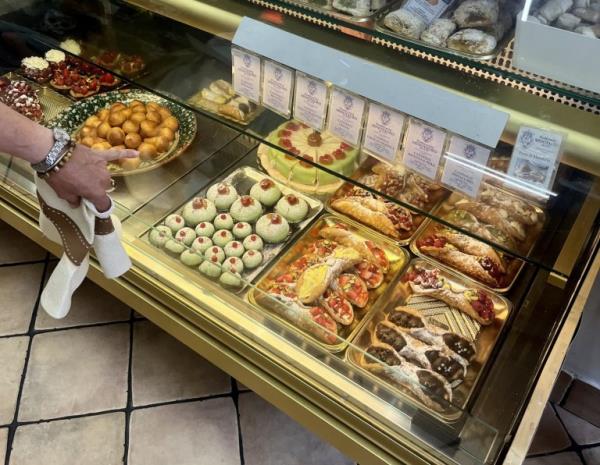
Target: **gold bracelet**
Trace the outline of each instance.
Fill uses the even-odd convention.
[[[53,174],[58,173],[63,166],[72,158],[73,152],[75,148],[75,144],[72,144],[70,148],[66,151],[64,155],[56,166],[55,166],[49,171],[40,175],[38,172],[38,176],[43,179],[47,179]]]

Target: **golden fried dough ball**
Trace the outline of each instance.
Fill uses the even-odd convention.
[[[86,147],[91,147],[94,145],[95,141],[95,137],[91,136],[86,136],[81,139],[81,142],[82,144],[88,146]]]
[[[139,123],[131,120],[128,120],[123,123],[122,128],[125,133],[138,133],[140,129],[140,127]]]
[[[97,135],[102,138],[106,138],[107,136],[108,132],[111,128],[110,124],[107,122],[102,122],[97,128]]]
[[[140,157],[136,157],[132,158],[125,158],[120,160],[120,164],[123,169],[126,170],[133,170],[139,167],[142,161]]]
[[[157,133],[157,125],[156,123],[152,121],[144,120],[140,125],[140,133],[142,137],[154,137]]]
[[[159,111],[159,113],[161,116],[162,120],[164,120],[172,115],[169,109],[165,108],[166,107],[161,107]]]
[[[100,110],[97,115],[98,117],[102,122],[107,120],[107,119],[110,114],[110,110],[106,108],[101,110]]]
[[[79,134],[81,136],[79,137],[96,136],[96,128],[91,126],[83,126]]]
[[[110,115],[108,121],[112,127],[119,127],[125,122],[127,118],[123,111],[113,111]]]
[[[148,102],[146,105],[146,110],[149,111],[154,111],[158,112],[160,109],[161,108],[160,105],[155,102]]]
[[[113,146],[117,145],[121,145],[124,143],[125,137],[125,133],[122,129],[118,127],[114,127],[108,132],[107,137],[108,142]]]
[[[122,110],[121,109],[121,114],[122,113],[128,118],[130,117],[132,113],[132,109],[130,108],[126,108]]]
[[[122,144],[120,145],[116,145],[111,148],[113,149],[126,149],[126,146]]]
[[[173,130],[167,127],[161,127],[159,130],[158,135],[166,139],[170,142],[174,141],[175,135],[175,134]]]
[[[101,124],[101,120],[100,119],[97,115],[94,115],[87,118],[84,124],[85,127],[88,127],[95,128]]]
[[[174,132],[178,131],[179,125],[178,121],[175,117],[171,116],[164,120],[162,126],[170,129]]]
[[[171,144],[170,143],[167,139],[161,136],[157,136],[156,138],[155,136],[155,141],[154,145],[155,145],[158,152],[162,153],[166,152],[169,148]]]
[[[149,122],[150,121],[154,122],[158,124],[161,123],[162,119],[160,115],[157,111],[151,111],[153,110],[146,112],[146,118]]]
[[[103,142],[97,142],[92,145],[91,148],[97,150],[106,150],[112,148],[111,144],[109,142],[105,141]]]
[[[132,108],[136,106],[140,105],[144,106],[144,103],[139,100],[135,99],[129,103],[129,107]]]
[[[157,148],[153,145],[149,143],[145,142],[143,142],[138,146],[137,150],[139,151],[140,157],[142,160],[146,161],[150,160],[156,156],[157,154]]]
[[[134,122],[139,124],[140,123],[146,120],[146,114],[143,112],[133,112],[129,119]]]
[[[125,104],[121,102],[115,102],[117,103],[113,103],[110,107],[110,111],[111,113],[122,110],[126,108],[127,108]]]
[[[124,142],[126,147],[132,149],[136,149],[142,142],[141,136],[139,134],[135,133],[128,133],[125,137]]]
[[[132,113],[141,113],[145,114],[146,112],[146,107],[142,104],[143,105],[138,105],[131,107]]]

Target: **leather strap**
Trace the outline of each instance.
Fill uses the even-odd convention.
[[[95,235],[107,235],[112,233],[115,229],[112,221],[110,217],[103,219],[97,217],[95,221]]]
[[[68,257],[76,266],[80,266],[83,261],[91,249],[91,244],[87,242],[81,231],[75,222],[63,212],[48,205],[41,197],[38,192],[38,199],[43,213],[55,226],[62,240],[65,253]]]

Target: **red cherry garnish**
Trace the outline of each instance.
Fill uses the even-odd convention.
[[[206,209],[208,204],[206,199],[202,198],[195,198],[192,202],[192,208],[195,209]]]
[[[227,232],[225,231],[221,231],[220,235],[222,236],[220,237],[225,237],[227,236]]]
[[[338,160],[342,160],[346,158],[346,155],[344,151],[340,149],[336,149],[333,154],[336,159]]]
[[[227,215],[225,214],[221,214],[220,217],[221,220],[225,220],[227,219]]]
[[[271,180],[267,178],[264,178],[264,179],[260,181],[260,186],[263,190],[267,190],[273,187],[274,186],[274,182]]]
[[[296,131],[301,128],[300,127],[297,123],[292,122],[288,122],[286,125],[286,128],[292,131]]]
[[[270,214],[270,220],[271,224],[281,224],[282,222],[282,217],[277,214]]]
[[[328,165],[332,164],[333,162],[334,161],[332,156],[328,154],[326,154],[319,157],[319,161],[321,164]]]
[[[229,260],[229,261],[231,264],[235,264],[236,262],[236,261],[235,257],[231,257]]]
[[[312,165],[306,162],[302,161],[301,160],[300,165],[304,167],[311,168],[312,166]],[[308,155],[304,155],[301,157],[307,160],[314,161],[312,157],[313,156]]]
[[[214,263],[218,262],[218,257],[216,256],[212,256],[211,259],[212,262]]]
[[[299,203],[299,199],[294,195],[292,194],[290,194],[286,196],[286,199],[289,205],[295,205]]]
[[[218,186],[217,192],[220,194],[224,195],[229,193],[229,187],[226,185],[222,184]]]
[[[232,242],[231,246],[235,249],[239,247],[239,244],[236,242]]]
[[[241,204],[245,207],[246,207],[250,206],[254,204],[254,200],[252,197],[248,196],[242,196],[240,200]]]
[[[216,254],[217,253],[219,252],[219,248],[217,247],[213,247],[212,250],[212,252]]]
[[[201,223],[200,222],[199,227],[202,229],[206,228],[206,224],[205,223]]]
[[[239,230],[240,229],[244,228],[244,224],[240,222],[241,223],[237,223],[236,226]]]
[[[282,138],[280,139],[279,140],[279,145],[282,147],[288,148],[292,147],[292,144],[290,140],[286,138]]]
[[[292,132],[288,130],[282,130],[278,131],[278,136],[281,137],[287,137],[291,136]]]
[[[353,148],[352,146],[344,142],[341,142],[340,147],[343,150],[347,151]]]

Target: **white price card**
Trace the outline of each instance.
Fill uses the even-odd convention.
[[[406,167],[432,180],[436,179],[446,136],[446,132],[442,130],[418,120],[410,118],[404,149],[403,163]]]
[[[508,171],[508,175],[534,185],[542,187],[546,189],[550,189],[555,176],[562,148],[563,138],[562,134],[545,130],[523,126],[520,128],[513,151]]]
[[[294,101],[294,118],[304,123],[318,131],[322,131],[324,127],[326,118],[328,98],[328,88],[325,82],[311,77],[300,72],[296,72],[296,77]]]
[[[453,135],[446,153],[447,155],[441,182],[453,190],[463,193],[472,198],[477,198],[484,173],[483,167],[487,165],[491,151],[487,148],[457,136]]]
[[[328,126],[328,131],[334,135],[354,146],[358,145],[360,141],[364,113],[366,105],[365,99],[354,94],[346,92],[337,88],[333,88],[330,100]]]
[[[265,107],[269,108],[287,118],[291,116],[291,106],[293,86],[293,71],[290,69],[276,62],[268,60],[263,60],[262,103]]]
[[[260,103],[261,71],[261,61],[260,57],[238,48],[232,48],[232,63],[233,85],[235,92],[258,104]]]
[[[391,164],[395,161],[397,155],[404,130],[405,116],[401,113],[379,104],[371,102],[369,108],[363,143],[363,148],[378,158]]]

